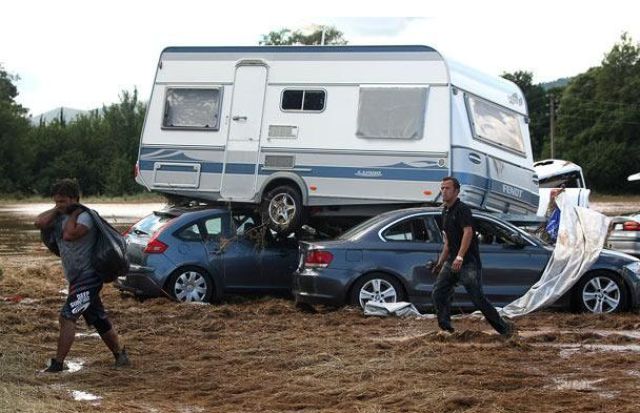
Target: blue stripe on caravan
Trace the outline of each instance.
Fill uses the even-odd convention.
[[[365,167],[312,166],[305,166],[299,165],[293,172],[301,176],[310,177],[386,180],[423,181],[438,181],[448,174],[445,169],[407,168],[389,168],[381,167],[377,168]],[[244,164],[235,163],[226,165],[225,173],[238,174],[255,174],[255,165],[251,164]],[[222,163],[201,163],[201,172],[206,173],[222,173]],[[153,170],[154,161],[140,161],[139,166],[141,170]],[[265,170],[263,165],[260,165],[259,173],[262,175],[269,175],[277,171],[267,169]],[[162,170],[169,170],[164,163]]]
[[[256,165],[254,164],[227,163],[225,169],[225,173],[238,174],[255,174],[256,169]]]
[[[298,165],[292,172],[304,177],[341,178],[380,180],[428,181],[438,181],[447,175],[447,171],[442,169],[410,168],[391,168],[379,167],[375,168],[367,167],[349,167],[327,166],[306,166]],[[276,171],[265,169],[263,165],[260,166],[259,174],[264,175],[270,175]]]

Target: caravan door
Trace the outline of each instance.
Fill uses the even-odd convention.
[[[250,201],[255,193],[258,168],[258,160],[264,99],[266,87],[267,67],[263,62],[251,61],[237,64],[233,90],[230,124],[225,154],[225,160],[221,188],[221,194],[224,199],[238,201]]]

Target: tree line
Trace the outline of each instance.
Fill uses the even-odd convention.
[[[582,166],[588,183],[593,190],[604,193],[640,193],[640,185],[626,181],[627,176],[640,171],[640,46],[625,33],[604,57],[601,64],[568,80],[566,85],[548,88],[541,84],[532,84],[533,74],[524,70],[502,75],[519,85],[525,95],[529,111],[529,127],[535,160],[551,157],[551,116],[555,125],[553,132],[555,157],[572,161]],[[77,177],[85,195],[106,195],[117,196],[135,193],[143,190],[132,178],[146,106],[139,98],[136,90],[121,92],[119,102],[91,112],[67,123],[62,115],[55,121],[33,125],[27,117],[27,110],[17,103],[17,76],[9,73],[0,64],[0,194],[17,196],[34,195],[46,196],[51,183],[62,177]],[[304,35],[298,31],[283,29],[263,35],[260,44],[343,44],[347,43],[342,32],[331,26],[317,26],[315,32]]]
[[[16,92],[12,82],[13,78],[0,67],[0,146],[2,153],[0,160],[0,194],[12,196],[47,196],[52,183],[63,177],[77,177],[84,195],[104,195],[117,196],[139,192],[143,189],[133,180],[133,170],[137,156],[137,151],[146,105],[139,101],[137,91],[122,91],[119,102],[90,112],[67,123],[63,113],[57,118],[50,122],[33,125],[26,116],[26,110],[15,102]]]

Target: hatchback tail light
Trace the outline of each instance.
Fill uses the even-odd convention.
[[[146,246],[144,250],[145,253],[152,254],[156,254],[163,253],[168,249],[168,245],[160,241],[154,236],[149,241]]]
[[[640,222],[634,221],[628,221],[623,224],[623,230],[626,231],[640,231]]]
[[[326,268],[330,264],[333,259],[333,255],[331,252],[323,250],[317,250],[307,250],[304,263],[306,267],[311,268]]]

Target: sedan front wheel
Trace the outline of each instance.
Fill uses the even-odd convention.
[[[603,272],[598,272],[590,274],[586,274],[580,281],[575,292],[575,298],[577,302],[578,309],[582,312],[599,313],[609,313],[618,312],[626,308],[626,287],[621,279],[616,275]]]

